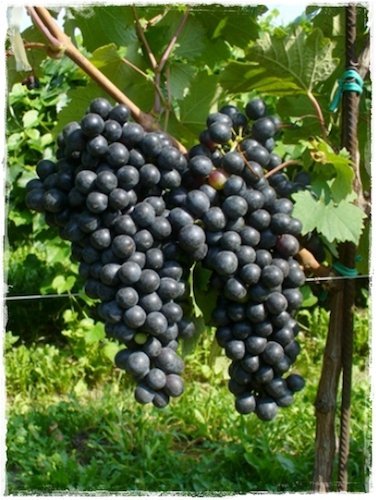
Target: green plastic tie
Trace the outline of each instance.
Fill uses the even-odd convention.
[[[340,104],[343,92],[355,92],[361,94],[363,90],[363,85],[364,83],[362,78],[359,74],[357,70],[353,69],[345,70],[342,76],[338,81],[338,87],[335,94],[333,99],[329,107],[329,112],[335,112],[338,108]]]
[[[350,268],[346,266],[340,262],[335,262],[332,267],[339,275],[347,277],[354,277],[358,275],[358,271],[354,268]]]

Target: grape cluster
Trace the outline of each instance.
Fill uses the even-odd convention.
[[[58,137],[57,161],[41,160],[37,166],[38,177],[27,184],[26,202],[29,208],[44,213],[48,224],[58,228],[61,237],[71,242],[73,259],[79,262],[79,273],[85,280],[85,290],[88,296],[99,300],[98,313],[104,322],[107,335],[126,345],[116,355],[115,364],[126,371],[136,380],[135,398],[139,402],[165,407],[171,397],[179,396],[184,388],[181,375],[185,365],[177,352],[179,339],[191,337],[196,332],[187,303],[187,281],[192,264],[199,261],[212,272],[211,286],[218,291],[218,302],[211,321],[217,326],[216,339],[231,360],[229,389],[235,396],[235,407],[239,413],[255,413],[259,418],[267,420],[275,417],[278,407],[291,404],[294,392],[303,388],[304,381],[295,373],[283,378],[299,352],[297,324],[293,317],[302,300],[299,288],[304,283],[304,275],[294,257],[299,249],[300,222],[292,216],[293,203],[265,178],[265,173],[282,161],[273,151],[279,127],[278,118],[267,115],[265,104],[259,99],[250,100],[243,114],[235,106],[227,105],[208,116],[206,129],[200,134],[200,141],[184,157],[164,132],[147,132],[138,124],[131,121],[128,109],[122,105],[113,106],[104,98],[93,100],[82,121],[68,124]]]
[[[298,288],[305,282],[305,275],[294,257],[299,249],[298,235],[301,231],[301,223],[291,215],[294,204],[287,198],[281,196],[263,175],[278,162],[272,151],[279,124],[276,118],[267,115],[263,101],[256,99],[249,102],[243,115],[235,106],[225,106],[219,112],[209,115],[206,130],[201,133],[199,143],[190,150],[189,170],[192,188],[197,181],[204,182],[199,189],[192,189],[186,196],[185,207],[196,214],[196,222],[204,228],[208,250],[202,264],[213,271],[211,285],[219,290],[219,299],[213,314],[213,322],[217,326],[216,339],[231,360],[229,389],[235,396],[236,410],[243,414],[254,412],[264,421],[275,417],[278,407],[292,404],[294,392],[302,389],[304,382],[300,376],[293,374],[283,378],[299,353],[299,345],[295,339],[299,328],[293,317],[303,298]]]
[[[137,382],[135,397],[141,403],[151,402],[159,408],[183,392],[182,372],[185,364],[177,353],[178,338],[194,334],[194,324],[185,315],[183,309],[189,259],[178,262],[176,248],[171,243],[172,226],[165,200],[167,193],[181,185],[182,176],[187,169],[187,160],[172,144],[167,135],[162,133],[146,132],[139,124],[130,121],[129,109],[122,105],[111,106],[107,100],[100,98],[93,101],[81,121],[68,124],[58,138],[57,161],[41,160],[36,169],[39,179],[31,180],[27,186],[26,204],[32,209],[44,213],[48,224],[58,228],[61,237],[71,242],[72,258],[79,262],[79,273],[85,280],[85,291],[89,297],[101,300],[97,311],[105,323],[106,334],[127,346],[116,354],[115,364],[131,374]]]

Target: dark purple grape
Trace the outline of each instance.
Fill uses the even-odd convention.
[[[284,350],[282,346],[278,343],[274,341],[268,341],[266,345],[262,354],[262,357],[265,362],[271,365],[275,364],[283,358],[284,354]]]
[[[252,263],[244,265],[239,272],[239,276],[243,283],[247,285],[251,285],[256,284],[258,283],[261,275],[261,270],[260,268],[257,264],[253,263]]]
[[[147,294],[142,296],[139,301],[139,305],[144,309],[146,313],[149,313],[162,310],[161,309],[163,304],[162,301],[159,296],[156,292],[151,292],[153,293]]]
[[[244,198],[238,195],[231,195],[225,199],[222,205],[222,209],[225,215],[230,218],[235,218],[243,216],[247,213],[248,209],[248,205]]]
[[[233,195],[238,194],[242,196],[245,192],[246,188],[246,186],[243,180],[240,176],[236,175],[231,175],[226,181],[223,188],[223,193],[225,197]]]
[[[246,265],[254,262],[256,258],[256,253],[254,249],[250,246],[246,245],[242,245],[236,250],[236,255],[238,259],[239,265],[239,267],[242,267]]]
[[[108,205],[108,198],[106,194],[100,192],[94,191],[90,193],[89,193],[86,199],[86,206],[89,211],[95,214],[98,214],[103,212],[107,209]]]
[[[229,276],[235,273],[237,269],[238,265],[238,260],[236,256],[233,252],[224,250],[218,253],[213,263],[215,269],[218,274],[223,275]]]
[[[102,156],[100,155],[105,155],[108,149],[108,143],[106,139],[103,135],[99,135],[89,140],[86,145],[86,148],[89,154],[95,157]]]
[[[94,137],[102,133],[104,129],[104,120],[99,114],[95,113],[87,113],[83,118],[80,125],[84,134],[88,137]]]
[[[126,190],[132,189],[136,187],[140,181],[140,172],[134,167],[128,165],[120,168],[119,169],[116,174],[118,181],[120,187]]]
[[[162,348],[161,352],[155,359],[155,365],[162,370],[167,374],[181,374],[184,368],[184,363],[180,357],[173,350],[169,348]]]
[[[271,264],[266,266],[262,269],[261,276],[261,281],[264,286],[271,288],[277,287],[282,284],[284,279],[284,275],[280,268],[276,266]]]
[[[140,182],[143,186],[147,187],[151,187],[156,185],[160,182],[161,178],[161,174],[157,167],[151,163],[146,163],[141,167],[140,172]]]
[[[257,304],[250,303],[247,307],[246,310],[246,314],[247,318],[252,322],[250,323],[256,323],[261,322],[265,320],[267,316],[267,313],[265,309],[264,304],[261,303]]]
[[[235,251],[239,250],[242,242],[241,237],[237,232],[233,231],[228,231],[224,232],[220,240],[220,245],[222,249],[226,250]]]
[[[140,351],[131,352],[127,358],[125,362],[125,370],[137,379],[141,379],[149,372],[150,366],[150,359],[144,352]],[[115,360],[116,363],[116,357]]]
[[[146,252],[149,248],[153,247],[154,239],[152,235],[149,230],[145,229],[143,229],[139,231],[133,236],[133,240],[136,246],[137,251],[142,252]]]
[[[166,375],[163,371],[158,368],[151,368],[145,379],[145,383],[152,389],[156,390],[160,390],[164,388],[166,384]]]
[[[255,98],[248,102],[245,108],[245,112],[249,119],[254,120],[256,120],[263,117],[266,113],[266,107],[265,103],[262,99],[258,98]]]
[[[144,310],[138,305],[134,305],[136,306],[131,307],[124,312],[124,316],[123,317],[124,321],[129,327],[134,328],[139,328],[143,326],[145,322],[146,318],[146,314]]]
[[[126,259],[132,255],[136,249],[135,240],[134,242],[133,238],[127,235],[118,235],[113,238],[111,248],[114,254],[118,257]]]
[[[105,138],[110,142],[118,142],[122,135],[122,128],[120,124],[116,121],[112,119],[107,119],[109,120],[106,120],[104,125],[104,129],[102,133]]]
[[[116,189],[112,190],[108,197],[109,206],[114,210],[122,210],[129,206],[130,202],[129,195],[128,197],[128,192],[120,188],[114,188]]]
[[[76,175],[75,179],[74,184],[77,190],[81,193],[86,194],[95,189],[96,184],[97,174],[90,170],[82,170]]]
[[[147,343],[143,344],[143,349],[146,354],[151,358],[153,358],[157,357],[160,353],[162,349],[162,345],[160,341],[157,338],[153,337],[149,337],[146,342]]]
[[[252,336],[245,340],[246,350],[252,355],[256,355],[261,354],[264,350],[267,343],[267,339],[263,337],[253,336]]]
[[[119,168],[127,164],[129,157],[129,152],[126,146],[120,142],[114,142],[109,145],[106,156],[106,160],[109,164],[115,168]]]
[[[144,326],[145,330],[153,335],[158,336],[166,332],[168,327],[168,323],[166,317],[161,312],[157,311],[153,311],[147,314]]]
[[[145,384],[138,384],[135,390],[134,396],[136,401],[141,404],[147,404],[152,402],[156,394],[155,391]]]
[[[186,200],[186,204],[187,208],[191,214],[195,216],[200,217],[209,210],[210,206],[210,201],[206,194],[199,190],[193,190],[188,192]]]
[[[190,225],[185,225],[179,232],[178,238],[178,242],[181,247],[188,252],[194,251],[200,247],[204,243],[206,238],[205,233],[202,228],[197,225],[194,224]]]
[[[141,141],[140,146],[142,151],[145,156],[151,160],[156,159],[162,150],[162,145],[161,140],[158,134],[154,132],[150,132],[145,134]]]
[[[112,172],[108,170],[107,170],[99,172],[96,179],[96,186],[98,190],[99,191],[106,194],[109,194],[113,189],[117,188],[118,184],[118,179],[116,175]]]
[[[190,171],[193,175],[207,177],[214,168],[211,159],[204,155],[196,155],[190,159],[188,163],[188,167]]]
[[[246,371],[250,373],[254,373],[255,372],[259,369],[260,365],[260,360],[258,355],[256,355],[246,354],[244,358],[242,359],[241,364],[242,368]]]
[[[214,143],[223,144],[227,143],[231,139],[232,135],[231,124],[227,124],[219,121],[214,121],[216,122],[211,123],[208,129],[209,135],[211,139]],[[222,115],[225,116],[228,118],[226,115]]]
[[[276,315],[281,313],[281,312],[286,310],[288,306],[288,302],[286,298],[282,293],[278,292],[273,292],[267,297],[266,302],[266,306],[269,312]]]
[[[226,224],[226,218],[223,212],[220,207],[214,206],[210,208],[203,214],[202,219],[208,231],[217,231],[225,228]]]
[[[124,125],[130,117],[130,112],[128,108],[123,104],[118,104],[113,107],[109,113],[108,118],[114,120],[120,124],[120,125]]]
[[[140,266],[135,262],[128,261],[122,264],[118,272],[119,279],[126,285],[136,283],[140,279],[142,270]]]
[[[166,384],[164,388],[164,390],[169,396],[176,397],[180,396],[183,393],[184,389],[184,383],[182,379],[179,375],[173,374],[168,374],[166,377]]]
[[[256,401],[254,395],[250,393],[242,393],[237,396],[235,400],[235,407],[238,413],[243,414],[248,414],[254,412],[256,408]]]
[[[174,302],[168,302],[162,306],[161,311],[164,315],[168,321],[169,325],[170,324],[176,323],[181,321],[183,317],[183,311],[180,305]],[[192,323],[191,321],[187,320],[186,320],[188,324]]]
[[[226,153],[223,157],[222,164],[225,171],[231,174],[241,175],[244,169],[245,163],[243,157],[238,153],[234,151]]]
[[[39,161],[36,167],[36,172],[38,176],[42,181],[44,180],[50,175],[56,172],[56,163],[52,161],[45,159]]]
[[[297,392],[303,389],[305,385],[305,381],[304,380],[300,375],[295,374],[291,374],[286,378],[286,382],[289,389],[293,392]]]
[[[274,122],[271,118],[267,117],[262,117],[257,119],[254,123],[252,127],[252,133],[254,138],[259,141],[262,142],[274,136],[277,130]]]
[[[161,280],[157,272],[151,269],[144,269],[141,271],[141,275],[138,281],[135,285],[138,291],[144,294],[148,294],[153,292],[157,290],[160,286]]]
[[[224,296],[230,300],[237,302],[244,302],[247,296],[247,289],[242,282],[235,278],[229,278],[226,282],[224,288]]]
[[[120,307],[127,309],[137,305],[139,298],[139,296],[137,292],[134,288],[128,287],[122,287],[124,288],[119,288],[117,292],[116,293],[116,300]],[[133,329],[136,326],[132,326]]]

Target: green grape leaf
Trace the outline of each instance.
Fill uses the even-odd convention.
[[[173,111],[170,111],[167,127],[167,130],[169,134],[174,137],[179,138],[179,140],[184,146],[190,147],[197,143],[197,133],[203,129],[203,125],[195,124],[192,128],[189,124],[185,124],[180,121]]]
[[[193,280],[193,288],[195,301],[201,312],[207,324],[210,323],[211,316],[213,311],[216,306],[218,295],[218,291],[213,288],[210,288],[210,279],[212,275],[212,271],[206,269],[202,267],[203,266],[199,263],[194,267]]]
[[[180,62],[176,61],[171,63],[169,67],[169,77],[168,82],[170,93],[173,99],[183,99],[186,92],[187,93],[192,79],[195,73],[196,69],[190,65]]]
[[[117,353],[119,350],[119,344],[115,342],[109,341],[107,341],[103,349],[103,352],[106,357],[112,362],[114,362],[115,357]]]
[[[212,39],[220,38],[224,38],[230,45],[234,45],[244,49],[250,41],[257,38],[259,31],[259,25],[257,19],[258,15],[262,14],[267,9],[263,6],[242,6],[234,5],[235,6],[212,5],[208,6],[202,5],[197,7],[196,15],[200,15],[200,20],[207,29]]]
[[[100,46],[113,43],[119,46],[126,46],[134,40],[134,20],[132,11],[129,6],[113,6],[107,5],[105,6],[100,6],[69,9],[67,19],[64,26],[66,31],[70,33],[74,33],[74,28],[78,27],[82,34],[83,42],[84,47],[91,52]]]
[[[88,86],[69,89],[68,94],[69,103],[60,111],[57,117],[57,123],[52,132],[55,135],[61,131],[64,126],[70,122],[75,121],[83,117],[91,101],[97,97],[108,97],[106,93],[93,82],[92,82],[87,85]]]
[[[246,63],[237,61],[231,61],[226,66],[220,76],[220,83],[223,88],[233,93],[249,92],[252,90],[256,92],[277,96],[290,95],[295,95],[301,91],[300,87],[295,82],[288,78],[282,78],[279,76],[274,76],[273,72],[260,66],[253,62]]]
[[[294,34],[279,38],[275,37],[272,38],[268,32],[264,32],[257,43],[248,55],[253,56],[252,59],[269,70],[273,68],[272,74],[284,77],[288,76],[291,80],[298,84],[300,88],[306,91],[312,91],[317,84],[327,79],[336,68],[338,63],[332,56],[334,44],[331,40],[324,37],[320,29],[315,29],[308,36],[304,30],[299,27]]]
[[[330,185],[331,196],[332,196],[334,202],[339,202],[347,197],[352,191],[352,185],[354,177],[354,173],[348,151],[344,148],[337,154],[326,141],[318,137],[311,141],[310,140],[309,149],[312,157],[315,161],[315,170],[317,173],[317,177],[321,180],[328,177],[332,177],[331,172],[324,174],[329,165],[333,167],[335,176],[334,180]]]
[[[192,320],[195,324],[196,330],[193,336],[189,338],[182,339],[182,356],[184,357],[194,352],[195,346],[196,346],[201,335],[206,329],[204,318],[202,316],[196,317],[198,316],[192,318]]]
[[[34,109],[28,111],[23,115],[22,120],[24,128],[26,129],[34,127],[38,125],[40,117],[38,111]]]
[[[85,333],[85,342],[88,344],[93,344],[97,343],[105,338],[105,334],[104,330],[103,325],[102,323],[95,323],[97,324],[93,324],[90,328],[89,327]]]
[[[302,233],[303,235],[315,230],[326,238],[329,243],[334,242],[342,242],[349,241],[358,244],[363,228],[363,221],[366,216],[361,209],[346,199],[336,203],[332,200],[328,200],[325,196],[315,199],[309,191],[301,191],[292,195],[292,197],[295,203],[293,212],[293,216],[301,220],[302,224]]]
[[[303,297],[303,301],[301,307],[304,308],[311,307],[317,304],[318,300],[316,296],[312,293],[311,287],[308,284],[303,286],[300,289],[301,292]]]
[[[309,35],[302,28],[297,28],[295,33],[271,36],[269,32],[263,32],[255,44],[250,48],[246,54],[247,59],[253,63],[243,63],[250,73],[244,77],[249,88],[271,95],[290,95],[294,96],[299,93],[311,92],[320,82],[324,81],[331,75],[338,65],[338,61],[331,56],[334,48],[334,42],[324,37],[320,29],[314,29]],[[254,73],[255,63],[259,74]],[[230,72],[228,67],[224,74]]]
[[[195,59],[205,52],[206,41],[205,36],[205,30],[201,23],[192,17],[186,23],[181,34],[179,35],[174,52],[175,57],[178,57],[190,60]]]
[[[217,91],[217,85],[218,79],[216,75],[210,75],[205,71],[199,71],[191,83],[189,92],[185,98],[179,101],[180,107],[180,121],[197,132],[200,132],[205,126],[207,115],[208,115],[213,104],[214,104]]]

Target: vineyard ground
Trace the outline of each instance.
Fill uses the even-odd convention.
[[[69,343],[59,351],[52,345],[11,346],[6,352],[8,402],[7,427],[7,485],[9,494],[38,493],[67,490],[72,492],[163,491],[244,493],[254,491],[285,492],[310,491],[314,457],[315,422],[313,405],[320,373],[320,366],[327,326],[328,313],[318,307],[312,312],[302,311],[300,321],[308,327],[300,336],[302,351],[296,366],[307,382],[305,390],[297,395],[295,404],[281,411],[275,421],[266,424],[251,416],[243,417],[234,412],[233,400],[219,371],[224,369],[218,361],[214,367],[209,365],[209,341],[204,335],[194,356],[186,358],[186,390],[183,396],[162,411],[138,405],[134,400],[128,380],[109,363],[93,375],[88,364],[86,378],[92,381],[86,385],[82,370],[76,370]],[[368,359],[368,308],[357,311],[353,396],[353,411],[349,473],[349,491],[366,492],[371,438]]]

